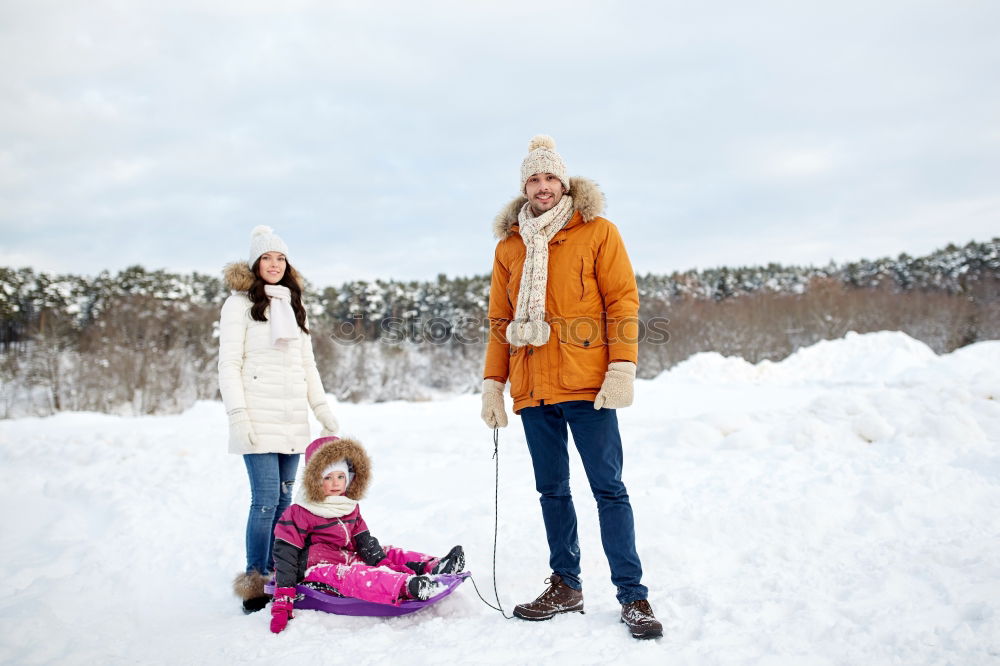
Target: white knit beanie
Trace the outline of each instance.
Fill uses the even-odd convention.
[[[286,245],[282,239],[274,233],[271,227],[264,225],[259,225],[252,229],[248,264],[252,266],[262,254],[272,251],[284,254],[287,259],[289,253]]]
[[[325,477],[332,472],[336,471],[340,471],[344,473],[346,477],[345,489],[348,487],[353,479],[353,474],[346,459],[341,459],[326,467],[320,476],[321,479]]]
[[[533,137],[529,144],[529,153],[522,163],[521,168],[521,192],[524,193],[527,180],[536,173],[551,173],[559,178],[565,188],[569,190],[570,185],[565,163],[560,155],[555,150],[555,140],[550,136],[541,134]]]

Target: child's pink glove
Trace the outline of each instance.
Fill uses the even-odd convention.
[[[270,625],[271,632],[275,633],[279,633],[286,628],[289,619],[293,618],[293,602],[296,596],[296,590],[291,587],[282,587],[276,589],[274,593],[271,610],[272,619]]]

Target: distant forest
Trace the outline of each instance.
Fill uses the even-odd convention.
[[[640,342],[639,376],[649,378],[698,352],[712,351],[753,361],[782,359],[800,347],[855,331],[900,330],[943,353],[980,340],[1000,339],[1000,238],[987,242],[947,247],[922,258],[906,256],[817,267],[779,266],[720,268],[662,275],[637,275],[641,301],[640,322],[652,333]],[[177,413],[199,399],[217,399],[217,320],[227,293],[220,276],[169,273],[133,266],[113,275],[106,271],[94,277],[46,274],[27,268],[0,268],[0,418],[50,414],[64,410],[91,410],[121,414]],[[472,392],[479,389],[487,326],[489,275],[448,278],[425,282],[359,281],[321,289],[307,283],[305,299],[319,368],[327,391],[345,401],[427,400],[439,392]]]

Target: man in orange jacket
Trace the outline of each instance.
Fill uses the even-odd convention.
[[[534,136],[521,167],[521,195],[505,207],[493,222],[498,242],[494,258],[489,308],[490,328],[484,371],[482,418],[491,429],[508,425],[502,392],[509,379],[514,412],[520,414],[531,456],[550,552],[549,586],[535,601],[515,606],[514,615],[527,620],[546,620],[559,613],[584,612],[576,516],[570,492],[567,427],[571,430],[598,507],[602,541],[622,609],[621,617],[635,638],[655,638],[663,634],[650,606],[635,545],[633,513],[621,478],[623,454],[615,409],[631,405],[638,349],[638,294],[634,274],[618,229],[603,217],[604,197],[591,180],[567,177],[565,164],[550,136]]]

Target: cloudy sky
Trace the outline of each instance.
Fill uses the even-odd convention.
[[[417,279],[486,273],[492,257],[491,217],[517,192],[519,165],[535,133],[552,134],[572,174],[596,179],[608,197],[607,217],[619,226],[639,273],[772,262],[808,264],[929,251],[945,245],[1000,236],[1000,2],[984,1],[691,2],[497,1],[461,2],[217,1],[7,0],[0,8],[0,265],[89,274],[130,265],[215,273],[224,262],[244,257],[253,225],[271,224],[290,245],[290,260],[316,285],[381,278]]]

